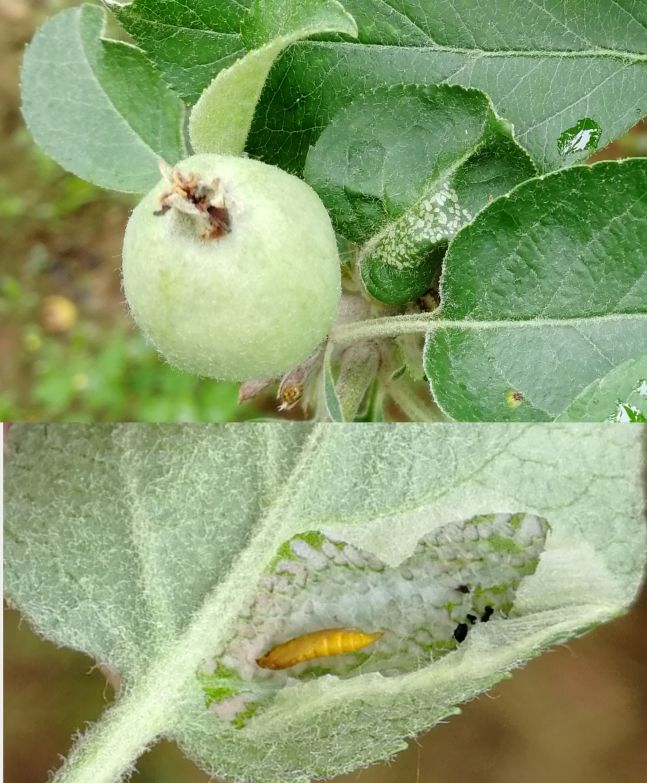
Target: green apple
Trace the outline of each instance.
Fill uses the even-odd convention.
[[[123,252],[123,286],[135,321],[170,364],[197,375],[229,380],[277,377],[307,358],[325,338],[337,312],[341,293],[340,264],[335,235],[327,212],[316,193],[306,183],[276,167],[249,158],[210,154],[192,156],[178,164],[146,195],[132,213],[126,229]]]

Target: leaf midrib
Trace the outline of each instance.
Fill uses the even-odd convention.
[[[647,326],[647,313],[613,313],[549,319],[528,317],[523,320],[480,320],[465,318],[458,320],[442,318],[442,314],[437,310],[432,313],[410,315],[390,316],[353,322],[337,326],[331,331],[330,338],[338,348],[362,340],[371,340],[391,338],[407,334],[432,334],[435,330],[443,329],[481,331],[497,329],[520,329],[563,326],[568,327],[586,326],[595,323],[626,321],[644,321]]]
[[[386,49],[434,53],[445,53],[466,55],[477,58],[533,57],[551,59],[588,58],[604,58],[627,61],[633,64],[637,62],[647,62],[647,53],[629,52],[621,50],[599,49],[575,50],[527,50],[521,49],[489,50],[481,48],[455,47],[441,45],[427,46],[404,45],[396,44],[357,43],[342,41],[306,41],[293,45],[300,48],[306,47],[338,50],[343,49],[381,50]]]
[[[139,19],[140,23],[155,28],[169,28],[175,31],[182,31],[198,35],[205,35],[212,38],[227,38],[238,39],[242,42],[242,38],[240,33],[229,32],[214,30],[204,27],[193,27],[162,21],[158,19],[141,17],[140,15]]]
[[[440,326],[475,330],[486,329],[518,327],[522,328],[540,326],[571,326],[581,324],[588,324],[594,321],[607,321],[643,319],[647,322],[647,312],[638,313],[626,312],[612,313],[560,318],[534,318],[530,316],[518,319],[478,319],[467,316],[457,320],[442,317],[439,312],[439,317],[429,320],[430,328],[436,328]]]

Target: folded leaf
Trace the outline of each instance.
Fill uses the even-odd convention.
[[[314,42],[298,43],[274,68],[249,143],[254,154],[294,172],[301,172],[309,148],[338,110],[369,89],[385,84],[446,82],[481,89],[490,96],[498,114],[513,121],[519,141],[542,169],[554,169],[584,158],[589,150],[577,145],[565,155],[559,138],[585,120],[602,129],[598,141],[602,146],[620,135],[647,113],[647,94],[644,87],[647,70],[647,6],[642,2],[610,4],[607,0],[559,4],[546,0],[521,5],[515,0],[495,0],[477,5],[471,0],[403,0],[387,3],[382,0],[346,0],[345,6],[359,26],[358,43]],[[250,0],[164,0],[136,0],[122,9],[113,0],[109,3],[124,26],[172,86],[191,103],[196,100],[215,74],[245,49],[239,29]]]
[[[278,64],[271,76],[250,137],[250,152],[296,173],[301,170],[309,148],[338,110],[368,90],[384,84],[445,82],[483,90],[491,99],[497,113],[513,122],[517,139],[543,171],[558,168],[586,158],[589,150],[573,148],[565,156],[559,137],[586,119],[601,128],[600,147],[621,135],[647,113],[647,35],[647,6],[644,2],[610,3],[606,0],[560,3],[544,0],[521,4],[515,0],[494,0],[478,4],[471,0],[402,0],[386,3],[381,0],[347,0],[345,6],[358,22],[360,43],[299,42]]]
[[[218,153],[238,155],[243,152],[256,107],[268,74],[275,60],[286,47],[303,38],[323,32],[342,32],[352,36],[357,32],[355,22],[337,0],[254,0],[247,16],[243,19],[242,35],[249,48],[258,46],[225,70],[221,70],[199,98],[191,113],[189,127],[192,146],[196,153]]]
[[[368,291],[380,301],[400,305],[417,298],[430,288],[448,242],[485,204],[537,173],[526,153],[513,140],[511,127],[496,116],[487,97],[478,91],[446,86],[400,85],[376,90],[357,99],[334,117],[309,153],[303,176],[316,189],[330,213],[338,232],[362,246],[359,257],[361,276]]]

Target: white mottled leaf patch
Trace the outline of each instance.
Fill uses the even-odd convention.
[[[304,176],[322,197],[338,233],[361,246],[359,264],[363,282],[371,296],[388,304],[404,304],[427,292],[440,268],[442,256],[448,243],[490,200],[505,193],[537,172],[525,151],[515,142],[512,126],[497,116],[488,97],[479,91],[444,85],[403,84],[375,89],[357,97],[331,119],[308,154]]]
[[[224,650],[205,664],[199,676],[208,701],[218,715],[242,727],[263,702],[284,686],[295,685],[301,680],[328,675],[344,678],[375,671],[390,677],[417,670],[457,649],[475,625],[507,617],[513,610],[516,591],[523,578],[535,572],[550,528],[545,519],[524,513],[476,516],[464,522],[447,524],[421,539],[412,555],[394,569],[360,548],[315,531],[299,534],[282,546],[267,572],[260,577],[256,593]],[[367,648],[350,653],[308,660],[278,672],[260,668],[256,659],[278,644],[319,630],[349,628],[369,633],[382,632],[382,636]]]
[[[397,220],[387,225],[383,233],[371,239],[363,249],[361,260],[370,263],[386,264],[398,269],[414,266],[419,260],[420,255],[427,253],[439,242],[448,242],[472,217],[471,213],[459,204],[457,192],[447,183],[443,182],[430,192],[425,192],[422,198]]]
[[[303,783],[348,772],[401,751],[411,737],[434,726],[536,655],[623,613],[638,591],[645,563],[643,434],[640,427],[564,424],[545,426],[436,425],[370,426],[247,423],[229,426],[81,425],[12,425],[5,481],[5,572],[7,597],[37,631],[59,645],[73,646],[119,674],[124,686],[105,715],[80,738],[56,778],[58,783],[115,783],[160,736],[174,741],[215,779],[256,783]],[[345,596],[354,614],[340,618],[352,622],[374,596],[359,589],[393,578],[390,569],[401,572],[395,606],[377,602],[372,613],[381,630],[399,632],[403,640],[424,622],[429,637],[448,640],[458,649],[421,660],[418,670],[395,674],[394,658],[377,662],[378,645],[365,647],[372,660],[350,659],[348,672],[318,673],[315,666],[342,666],[341,656],[275,672],[254,668],[255,657],[313,627],[297,621],[307,607],[292,600],[305,589],[324,627],[331,627],[333,604]],[[448,566],[446,592],[462,604],[448,616],[457,626],[430,624],[443,608],[417,606],[405,569],[433,531],[437,544],[420,573],[429,583],[438,581]],[[482,591],[502,584],[513,605],[499,604],[489,622],[469,625],[463,644],[450,639],[475,596],[479,577]],[[518,532],[502,533],[477,552],[473,547],[474,524],[459,522],[493,510],[526,512]],[[531,513],[550,522],[535,573],[526,577],[511,544],[532,545],[519,538]],[[472,572],[465,574],[452,553],[472,552]],[[363,561],[369,551],[386,565],[367,574]],[[284,592],[259,588],[268,577],[286,588]],[[245,656],[233,655],[233,644],[242,637]],[[301,586],[291,594],[290,569]],[[319,531],[319,540],[308,540],[303,531]],[[421,633],[412,642],[431,644]]]

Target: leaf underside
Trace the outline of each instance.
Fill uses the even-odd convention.
[[[140,193],[148,190],[159,180],[158,161],[161,157],[171,164],[186,156],[183,134],[184,104],[164,83],[140,50],[127,44],[102,38],[105,18],[102,10],[94,6],[83,5],[60,12],[45,22],[27,48],[22,69],[22,111],[30,131],[43,150],[69,171],[102,187],[122,191]]]
[[[85,769],[97,755],[80,750],[114,721],[127,741],[154,726],[142,749],[159,733],[177,740],[203,767],[227,780],[304,783],[314,776],[338,774],[399,751],[408,737],[456,711],[458,703],[477,694],[543,648],[620,613],[636,594],[644,565],[645,535],[642,507],[640,428],[569,425],[506,427],[452,425],[388,427],[245,424],[240,426],[28,426],[12,428],[6,476],[6,595],[47,638],[84,651],[119,672],[125,685],[122,697],[73,752],[70,769]],[[388,647],[375,647],[375,658],[320,659],[298,671],[263,672],[253,665],[254,656],[291,637],[338,622],[371,623],[364,631],[397,629],[383,641],[398,648],[390,670],[377,665]],[[419,669],[400,642],[407,635],[406,616],[417,616],[449,649],[429,649],[430,661]],[[263,685],[268,688],[256,708],[223,715],[226,687],[243,697]],[[447,581],[426,603],[415,597],[433,588],[418,575],[416,556]],[[468,574],[451,565],[456,552],[464,559],[474,546],[478,565]],[[203,677],[209,673],[226,680],[208,707]],[[291,580],[294,602],[267,591],[271,581]],[[488,622],[468,620],[483,599],[495,603]],[[406,613],[381,601],[394,587],[407,606]],[[453,633],[465,618],[471,627],[461,644]],[[484,584],[511,590],[486,599]],[[540,533],[534,556],[524,532]],[[99,769],[87,771],[84,780],[105,781]],[[105,758],[113,761],[123,748],[111,745]],[[366,666],[367,674],[353,674],[352,662]],[[548,518],[550,529],[528,519]],[[227,669],[239,672],[227,685]]]

